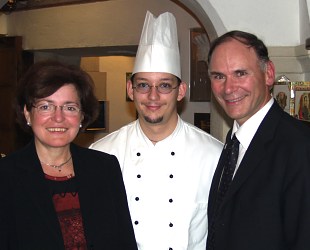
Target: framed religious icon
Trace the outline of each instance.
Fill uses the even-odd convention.
[[[194,113],[194,125],[199,128],[203,130],[208,133],[210,133],[210,113]]]
[[[294,84],[295,100],[295,111],[294,116],[300,120],[310,122],[310,82],[300,82]]]
[[[208,76],[208,72],[207,57],[210,46],[210,42],[207,34],[204,29],[200,28],[194,28],[190,30],[190,85],[189,83],[190,91],[190,102],[209,102],[211,99],[211,87],[210,80]]]
[[[272,90],[273,96],[280,106],[284,111],[291,115],[293,115],[294,111],[294,100],[291,95],[292,91],[292,86],[291,82],[276,82],[274,85]]]

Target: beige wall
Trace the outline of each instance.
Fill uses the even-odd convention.
[[[177,21],[180,50],[182,61],[181,65],[182,77],[185,82],[189,83],[190,73],[190,53],[189,32],[191,28],[200,27],[200,25],[191,14],[171,1],[163,0],[118,0],[116,1],[98,2],[80,5],[73,5],[36,10],[16,12],[11,14],[9,19],[8,30],[11,35],[20,34],[24,39],[24,48],[30,50],[37,50],[48,49],[96,47],[122,45],[138,45],[146,11],[148,10],[157,15],[168,10],[175,15]],[[194,113],[210,113],[210,102],[189,102],[189,91],[187,92],[185,108],[181,115],[183,119],[194,124]],[[110,103],[111,110],[110,117],[110,131],[113,131],[128,120],[126,115],[115,118],[115,108],[113,103]],[[108,90],[108,99],[111,93],[117,96],[124,95],[124,90],[119,88],[112,91]],[[127,112],[129,103],[122,104],[123,110]],[[109,73],[107,77],[108,85],[113,74]],[[99,63],[105,65],[105,59]],[[119,71],[117,63],[115,70]],[[100,66],[102,72],[107,72]],[[127,71],[131,71],[130,64]],[[124,77],[121,73],[118,77]]]
[[[107,126],[106,131],[87,131],[79,135],[75,141],[77,143],[83,146],[88,146],[94,141],[99,139],[109,133],[114,131],[136,119],[136,111],[133,102],[128,102],[126,99],[126,73],[132,70],[134,62],[134,57],[124,56],[106,56],[102,57],[81,57],[81,67],[91,75],[94,81],[96,88],[95,93],[98,100],[103,100],[107,102],[106,110]]]
[[[133,67],[134,57],[116,56],[109,56],[105,57],[100,57],[100,72],[107,72],[107,100],[109,104],[109,109],[108,113],[109,119],[109,132],[115,131],[122,126],[136,119],[136,114],[134,104],[133,102],[126,102],[126,72],[131,72]],[[95,138],[102,137],[99,133]]]
[[[182,77],[184,81],[189,82],[189,48],[189,28],[200,27],[199,20],[209,32],[212,39],[228,30],[235,29],[244,29],[257,34],[265,40],[267,45],[271,48],[271,55],[276,64],[278,73],[288,74],[292,80],[309,80],[310,75],[309,58],[309,53],[303,49],[304,38],[310,36],[309,29],[308,0],[293,1],[289,0],[262,1],[258,6],[256,2],[245,0],[224,0],[220,1],[212,0],[112,0],[114,1],[95,2],[79,5],[72,5],[36,10],[15,12],[8,15],[0,14],[0,34],[16,35],[23,36],[25,49],[31,50],[61,48],[80,48],[138,44],[141,31],[146,11],[149,10],[156,15],[165,11],[170,11],[176,16],[178,29],[182,62]],[[184,120],[193,123],[194,112],[211,112],[211,133],[220,139],[224,139],[228,127],[214,105],[206,102],[189,102],[189,95],[186,96],[186,108],[181,116]],[[187,8],[177,3],[183,3]]]

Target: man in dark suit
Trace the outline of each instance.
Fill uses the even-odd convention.
[[[234,121],[233,127],[227,135],[227,140],[235,135],[240,143],[238,149],[238,157],[232,180],[224,196],[221,196],[221,183],[224,178],[223,174],[226,151],[223,151],[213,178],[208,204],[209,230],[207,249],[226,250],[310,250],[310,129],[303,124],[283,111],[272,97],[270,91],[274,83],[275,69],[269,58],[267,49],[263,42],[252,34],[240,31],[230,31],[213,42],[209,54],[209,73],[211,80],[212,90],[216,99],[225,111]]]

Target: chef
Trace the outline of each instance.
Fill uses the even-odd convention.
[[[119,161],[123,175],[131,217],[139,250],[205,250],[208,224],[207,217],[207,207],[208,195],[212,179],[222,148],[222,143],[205,132],[182,120],[177,112],[177,103],[185,97],[187,88],[186,83],[181,80],[180,59],[176,22],[174,16],[167,12],[155,17],[151,13],[147,12],[131,79],[127,83],[127,94],[134,101],[138,115],[138,119],[92,144],[90,148],[116,155]]]

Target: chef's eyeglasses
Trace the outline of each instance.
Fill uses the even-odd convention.
[[[172,92],[175,89],[179,87],[177,86],[173,87],[171,84],[167,83],[162,83],[157,86],[152,86],[146,83],[139,83],[132,87],[132,88],[136,90],[138,92],[142,94],[145,94],[150,93],[152,87],[155,87],[158,93],[164,94],[168,94]]]
[[[62,105],[60,106],[49,103],[40,103],[36,105],[32,105],[33,107],[37,109],[38,113],[43,116],[49,116],[55,113],[56,109],[59,108],[61,109],[64,115],[69,116],[76,116],[80,113],[81,109],[75,104],[68,104]]]

